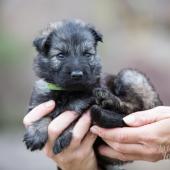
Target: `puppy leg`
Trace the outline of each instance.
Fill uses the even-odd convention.
[[[93,90],[93,94],[95,98],[96,104],[97,104],[103,108],[103,109],[107,109],[115,111],[120,113],[121,114],[128,114],[141,109],[142,107],[142,105],[140,99],[134,96],[134,101],[136,102],[132,102],[132,103],[124,101],[120,98],[111,93],[110,91],[104,88],[97,88]]]
[[[77,121],[76,119],[68,128],[64,130],[62,134],[57,138],[54,144],[53,150],[54,154],[57,154],[61,152],[70,145],[70,143],[72,139],[72,130],[74,126]]]
[[[107,110],[104,109],[97,105],[93,105],[91,109],[91,113],[92,121],[101,127],[107,128],[122,127],[127,125],[123,122],[123,116],[124,118],[125,114],[120,114],[113,111]]]
[[[125,115],[121,107],[120,109],[120,104],[121,102],[119,98],[115,96],[108,90],[104,88],[97,88],[93,90],[93,94],[97,105],[92,106],[91,111],[92,121],[96,123],[98,125],[102,127],[108,128],[115,127],[120,127],[125,126],[125,123],[123,122],[123,118]]]
[[[74,126],[76,121],[74,122],[57,138],[54,145],[53,150],[54,153],[57,154],[61,152],[67,147],[68,147],[72,139],[72,130]],[[89,108],[92,103],[93,101],[94,103],[94,99],[90,97],[84,97],[86,98],[82,98],[73,100],[66,106],[65,107],[63,111],[61,112],[64,112],[64,110],[69,110],[75,111],[77,114],[81,116],[81,114],[82,114]]]
[[[67,130],[63,132],[62,135],[61,135],[56,139],[53,149],[54,154],[57,154],[61,152],[67,147],[68,147],[72,139],[72,132]]]
[[[23,142],[24,141],[27,147],[27,149],[30,149],[32,151],[39,149],[40,150],[42,149],[47,141],[48,137],[48,126],[51,120],[49,117],[47,117],[40,119],[41,120],[35,122],[31,125],[27,127],[26,132],[24,136]]]

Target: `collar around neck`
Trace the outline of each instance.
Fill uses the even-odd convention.
[[[67,91],[65,90],[67,89],[63,88],[57,84],[49,83],[47,81],[47,85],[49,90],[60,91]]]

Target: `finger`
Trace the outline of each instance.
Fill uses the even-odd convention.
[[[48,131],[49,141],[52,145],[52,147],[54,142],[66,128],[78,117],[78,114],[76,112],[72,111],[67,111],[63,113],[57,117],[52,121],[48,127]]]
[[[48,114],[53,110],[55,106],[55,102],[52,100],[51,99],[50,101],[43,103],[39,105],[32,110],[24,117],[23,122],[25,126],[29,126],[30,125],[34,122],[38,120]]]
[[[123,118],[124,121],[127,125],[132,126],[141,126],[155,122],[165,119],[170,118],[170,107],[162,106],[158,106],[160,107],[156,107],[152,109],[138,112],[133,113]]]
[[[107,146],[102,146],[100,147],[99,148],[99,153],[104,156],[114,159],[118,159],[124,161],[140,160],[144,160],[147,159],[142,156],[137,154],[129,154],[121,153],[117,151],[116,151],[113,149]]]
[[[147,132],[144,136],[143,134],[143,139],[141,140],[142,144],[143,142],[146,143],[155,143],[159,144],[166,143],[168,144],[170,140],[170,135],[169,131],[170,127],[170,118],[166,118],[168,119],[161,120],[157,122],[143,126],[141,128],[143,132]],[[149,128],[149,132],[148,130]]]
[[[87,148],[85,149],[89,148],[93,148],[92,147],[97,137],[96,135],[90,132],[88,132],[81,145],[82,147],[83,148]]]
[[[132,154],[144,154],[146,153],[146,149],[148,149],[142,144],[127,144],[114,142],[106,140],[104,141],[112,148],[116,151],[121,153]]]
[[[163,155],[161,153],[157,153],[157,152],[151,150],[147,151],[143,154],[144,153],[128,153],[130,154],[126,153],[122,153],[111,148],[107,146],[102,146],[100,147],[99,148],[99,152],[100,154],[105,156],[108,157],[115,159],[118,159],[124,161],[141,160],[153,162],[155,162],[163,159]]]
[[[91,132],[99,136],[104,139],[113,141],[123,143],[140,143],[142,134],[143,132],[141,128],[133,128],[127,127],[121,128],[107,129],[96,126],[94,126],[90,128]]]
[[[71,146],[75,146],[80,145],[81,141],[82,141],[89,129],[91,124],[91,120],[89,111],[87,112],[81,117],[80,118],[73,129],[73,138],[71,142]]]
[[[50,144],[49,139],[45,145],[42,150],[45,154],[47,157],[52,158],[53,158],[54,155],[51,143]]]

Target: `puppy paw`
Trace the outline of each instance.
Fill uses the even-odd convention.
[[[111,91],[110,93],[107,89],[103,88],[96,88],[93,90],[93,94],[96,98],[98,103],[97,104],[101,102],[103,100],[109,99],[111,96]]]
[[[72,132],[68,131],[70,132],[66,132],[61,135],[56,139],[53,149],[54,154],[57,154],[61,152],[68,146],[69,146],[70,143],[72,138]]]
[[[104,109],[111,109],[109,110],[114,109],[115,109],[114,105],[115,107],[115,102],[113,100],[109,99],[105,100],[104,99],[101,103],[101,107]]]
[[[25,133],[23,141],[25,142],[27,149],[31,150],[32,151],[37,150],[41,150],[44,146],[47,141],[48,137],[48,135],[47,131],[40,131],[40,130],[35,127],[37,126],[32,125],[28,127],[26,133]]]
[[[104,88],[96,88],[93,90],[93,94],[95,98],[96,104],[100,106],[105,109],[116,109],[119,102],[118,103],[118,98],[111,93],[111,92]]]

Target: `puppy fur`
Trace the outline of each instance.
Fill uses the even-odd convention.
[[[91,109],[92,124],[96,124],[105,128],[122,127],[127,125],[123,121],[123,117],[133,112],[143,110],[150,109],[156,106],[163,105],[152,85],[146,76],[138,71],[133,69],[125,69],[121,71],[116,75],[102,73],[101,69],[102,69],[100,58],[97,52],[97,48],[98,42],[102,42],[102,35],[92,26],[83,22],[83,21],[72,19],[74,20],[66,20],[50,24],[35,38],[34,45],[38,53],[34,61],[34,69],[36,74],[40,79],[35,83],[30,101],[28,111],[31,111],[33,108],[42,103],[51,100],[55,100],[56,104],[56,108],[47,116],[27,127],[24,137],[24,141],[28,149],[32,151],[43,148],[48,138],[48,133],[47,131],[50,121],[66,110],[71,110],[76,112],[80,117],[87,109]],[[72,130],[77,120],[76,120],[64,131],[56,141],[52,151],[56,154],[59,153],[70,144],[72,137]],[[116,165],[121,165],[125,162],[118,160],[111,160],[100,155],[97,151],[98,146],[104,142],[99,138],[97,138],[94,147],[99,166],[103,169],[107,169],[108,165],[112,165],[114,169]],[[59,91],[50,90],[48,87],[48,83],[57,84],[64,89]]]

